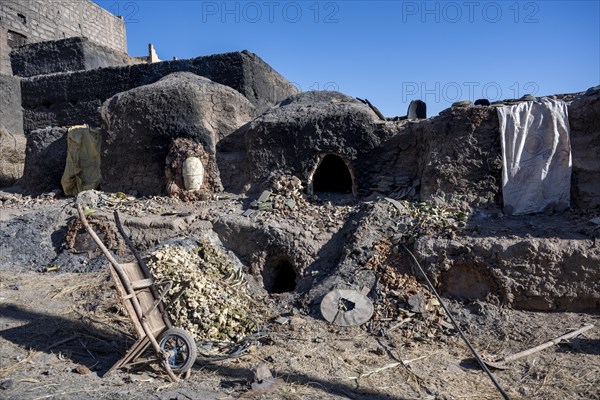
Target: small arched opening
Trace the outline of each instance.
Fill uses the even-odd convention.
[[[323,157],[316,170],[313,176],[312,183],[314,193],[353,193],[353,181],[351,173],[345,161],[340,156],[333,154],[328,154]]]
[[[263,277],[263,284],[268,293],[285,293],[294,291],[297,285],[298,277],[296,270],[292,264],[287,258],[277,258],[270,260],[265,266],[262,273]]]

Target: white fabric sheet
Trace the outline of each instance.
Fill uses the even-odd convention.
[[[550,207],[562,209],[569,207],[570,203],[571,171],[572,165],[567,103],[560,100],[543,99],[537,102],[522,102],[516,105],[497,108],[500,124],[503,164],[503,197],[505,209],[511,214],[524,214],[541,212]]]

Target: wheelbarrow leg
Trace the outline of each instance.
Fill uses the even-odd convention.
[[[124,357],[115,363],[107,373],[107,375],[120,368],[125,367],[129,364],[135,362],[135,360],[143,354],[150,345],[150,341],[146,336],[137,340],[133,345],[126,353]]]

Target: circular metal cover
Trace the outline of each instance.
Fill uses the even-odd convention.
[[[321,313],[325,320],[336,325],[343,326],[355,326],[360,325],[366,322],[372,317],[374,309],[371,300],[366,296],[356,290],[336,289],[329,292],[323,299],[320,306]]]

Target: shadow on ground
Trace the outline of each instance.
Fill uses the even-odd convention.
[[[46,353],[59,353],[73,362],[87,367],[102,377],[125,352],[128,346],[133,343],[133,337],[112,329],[100,328],[95,324],[32,311],[13,304],[0,305],[0,315],[2,315],[3,322],[0,328],[0,337],[25,349]],[[11,328],[7,328],[8,320],[22,321],[26,323]]]
[[[298,373],[281,373],[277,371],[272,371],[273,375],[288,384],[294,384],[304,386],[308,386],[320,390],[325,393],[342,397],[354,400],[405,400],[405,398],[395,396],[393,397],[373,390],[358,388],[353,384],[334,383],[317,377]],[[205,362],[199,359],[195,367],[196,369],[200,368],[219,375],[223,378],[221,382],[221,388],[231,389],[245,385],[253,379],[253,372],[243,368],[237,368],[226,365],[221,365],[210,362]],[[266,399],[270,394],[265,393]]]

